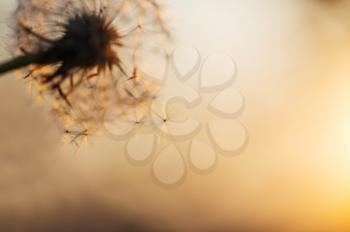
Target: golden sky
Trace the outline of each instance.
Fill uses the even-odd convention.
[[[219,52],[231,55],[237,64],[238,73],[235,86],[245,98],[246,106],[239,120],[246,127],[249,134],[249,144],[239,156],[219,156],[216,169],[207,175],[199,175],[190,171],[182,185],[169,189],[157,185],[152,178],[150,165],[136,166],[126,160],[123,144],[102,136],[92,138],[76,152],[73,146],[61,144],[59,132],[50,114],[49,106],[38,102],[25,84],[11,74],[1,78],[0,91],[0,203],[0,227],[11,228],[11,221],[17,220],[15,231],[55,231],[59,228],[71,227],[85,232],[87,227],[109,230],[122,223],[138,224],[158,228],[170,228],[174,231],[236,231],[246,227],[248,231],[319,231],[349,231],[350,195],[350,80],[350,69],[348,63],[350,59],[350,5],[347,1],[259,0],[176,0],[168,1],[176,45],[192,46],[198,49],[202,57]],[[5,23],[14,5],[12,0],[0,2],[2,27],[1,44],[3,60],[9,56],[6,52],[6,41],[11,40],[5,32]],[[213,77],[216,81],[224,76],[224,70],[218,70]],[[186,65],[190,57],[183,57],[182,65]],[[202,112],[199,117],[207,118],[206,114]]]

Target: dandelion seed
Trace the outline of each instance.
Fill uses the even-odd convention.
[[[39,93],[45,96],[49,96],[54,114],[66,134],[71,134],[74,141],[81,136],[86,136],[97,131],[103,121],[105,113],[111,107],[115,107],[126,112],[131,109],[139,107],[146,107],[153,100],[155,95],[153,87],[145,82],[138,74],[138,68],[133,59],[134,50],[144,43],[147,39],[162,36],[166,38],[169,34],[161,17],[161,6],[154,0],[32,0],[20,0],[18,7],[13,16],[14,40],[13,52],[16,57],[8,62],[0,64],[0,74],[20,68],[25,68],[24,78],[36,84]]]

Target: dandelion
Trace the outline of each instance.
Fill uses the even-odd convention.
[[[117,108],[121,115],[128,114],[128,109],[137,108],[140,104],[143,107],[155,97],[154,83],[149,83],[139,76],[139,71],[135,59],[135,50],[148,40],[154,40],[160,37],[169,37],[169,33],[162,19],[162,7],[154,0],[20,0],[13,17],[12,26],[14,30],[13,59],[0,65],[0,74],[19,69],[24,70],[24,78],[33,83],[40,94],[49,97],[54,113],[59,124],[63,128],[65,133],[73,136],[73,141],[82,136],[86,136],[97,131],[104,119],[106,112],[112,107]]]

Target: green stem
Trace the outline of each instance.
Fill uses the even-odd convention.
[[[17,69],[22,68],[31,64],[37,63],[40,59],[41,55],[39,54],[29,54],[27,55],[19,56],[12,59],[8,61],[1,64],[0,65],[0,75],[8,72],[13,71]]]

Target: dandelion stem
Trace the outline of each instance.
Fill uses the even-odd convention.
[[[0,65],[0,74],[4,74],[8,72],[13,71],[17,69],[22,68],[31,64],[37,63],[42,57],[40,53],[38,54],[30,54],[16,57],[8,61],[1,64]]]

